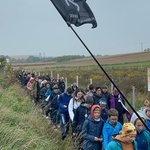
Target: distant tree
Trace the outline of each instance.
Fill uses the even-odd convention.
[[[56,57],[52,60],[59,62],[70,61],[68,60],[78,59],[85,58],[85,56],[83,54],[82,56],[78,55],[65,55],[67,56],[62,56]]]
[[[150,48],[148,48],[143,51],[146,52],[150,51]]]
[[[6,64],[6,57],[2,55],[0,55],[0,69],[4,68]]]
[[[41,59],[38,57],[33,56],[29,56],[26,60],[27,64],[28,63],[40,62]]]

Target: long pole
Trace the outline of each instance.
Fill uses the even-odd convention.
[[[142,119],[132,106],[125,97],[113,81],[109,76],[102,66],[101,65],[97,60],[95,57],[83,41],[77,33],[73,28],[70,23],[66,22],[64,18],[62,17],[66,23],[71,29],[77,37],[82,44],[90,54],[95,61],[98,65],[100,68],[104,73],[113,85],[118,91],[122,96],[126,102],[130,107],[133,111],[138,117],[144,125],[149,132],[150,132],[150,130]],[[54,6],[57,10],[61,16],[62,16],[59,10],[55,4],[54,5],[53,1],[49,0],[53,3]]]
[[[149,132],[150,132],[150,130],[146,124],[140,116],[132,106],[123,94],[119,89],[117,86],[110,77],[101,65],[92,53],[83,41],[73,28],[70,24],[67,23],[67,24],[75,34],[80,41],[86,49],[90,54],[95,61],[98,65],[100,68],[104,73],[113,85],[118,91],[122,96],[123,98],[133,111],[138,117],[144,125]]]

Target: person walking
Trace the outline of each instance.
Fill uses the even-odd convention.
[[[58,99],[59,113],[61,121],[61,129],[62,139],[63,141],[66,137],[68,133],[69,129],[69,121],[70,117],[69,116],[68,107],[71,97],[72,91],[71,87],[68,87],[66,91],[67,92],[65,92],[61,94],[60,95]]]

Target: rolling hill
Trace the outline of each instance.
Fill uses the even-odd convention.
[[[104,65],[111,64],[117,64],[126,63],[137,62],[150,61],[150,52],[137,52],[139,53],[134,53],[120,54],[116,55],[102,56],[97,56],[96,58],[100,64]],[[63,63],[49,62],[33,63],[28,63],[12,64],[12,67],[15,69],[22,67],[26,68],[27,69],[43,67],[49,67],[49,68],[53,67],[57,67],[66,66],[64,67],[71,66],[86,66],[97,65],[93,58],[91,57],[82,59],[77,59],[70,61],[68,61]]]

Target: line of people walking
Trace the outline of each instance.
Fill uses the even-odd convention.
[[[85,89],[77,87],[75,81],[71,86],[66,89],[65,86],[64,78],[60,77],[58,81],[54,78],[51,80],[49,76],[41,77],[37,77],[32,73],[27,73],[24,71],[17,76],[20,81],[21,85],[27,90],[27,94],[33,99],[36,105],[40,106],[41,111],[45,116],[45,118],[51,120],[51,127],[54,129],[60,129],[62,138],[63,141],[69,135],[72,139],[74,148],[81,150],[92,150],[90,149],[99,150],[127,150],[150,150],[150,132],[146,130],[143,124],[137,116],[133,113],[129,112],[126,107],[125,102],[118,90],[114,86],[112,93],[109,93],[107,85],[97,86],[96,87],[92,84],[90,84]],[[138,112],[140,116],[150,129],[150,101],[146,100],[141,108]],[[71,137],[69,134],[69,126],[71,131]]]

